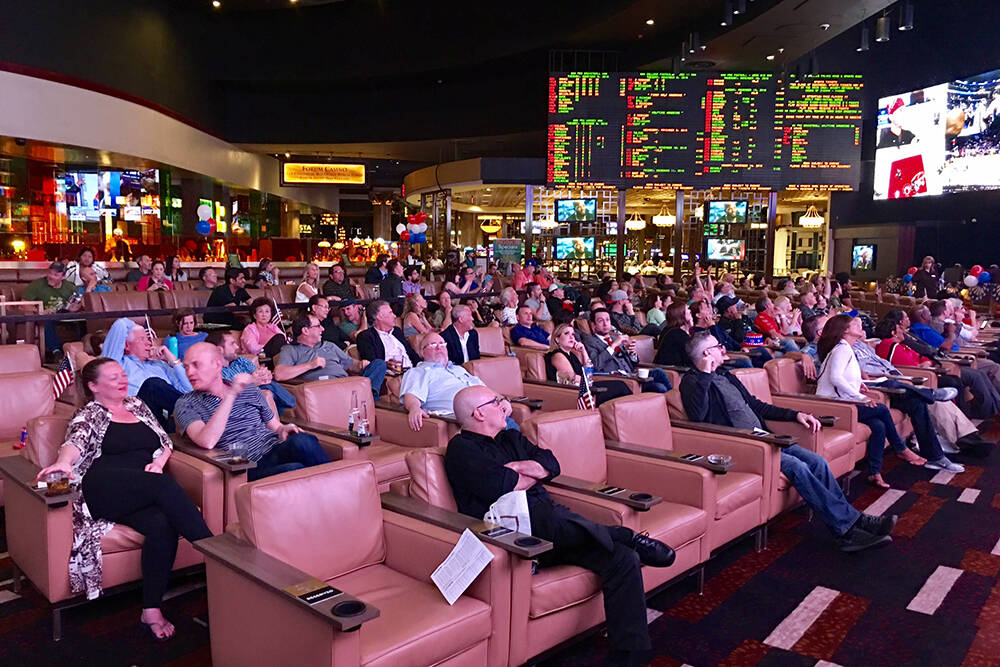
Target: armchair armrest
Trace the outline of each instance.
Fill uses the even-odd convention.
[[[389,492],[381,494],[381,502],[383,509],[406,516],[458,533],[468,529],[484,542],[493,545],[522,558],[532,559],[553,548],[552,543],[539,538],[512,531],[497,525],[462,514],[437,507],[418,499]]]
[[[377,435],[360,436],[350,433],[347,429],[314,422],[298,420],[290,420],[284,423],[294,423],[302,429],[316,435],[320,435],[345,441],[361,447],[369,445],[380,437]]]
[[[169,457],[165,471],[176,480],[183,490],[201,510],[204,519],[210,530],[216,535],[224,531],[224,484],[222,471],[216,466],[175,450]]]
[[[909,366],[897,366],[897,369],[904,373],[903,379],[912,381],[917,384],[916,379],[921,384],[928,388],[938,388],[938,376],[947,374],[947,371],[943,369]]]
[[[574,512],[583,516],[597,523],[629,527],[638,530],[639,520],[637,511],[621,503],[616,502],[611,499],[578,493],[570,490],[550,486],[547,490],[555,501],[567,507]]]
[[[526,398],[542,401],[545,410],[576,409],[579,392],[578,387],[570,385],[562,385],[553,382],[543,381],[523,380],[523,390]]]
[[[755,474],[767,477],[771,474],[777,475],[780,454],[773,445],[750,438],[725,434],[710,434],[700,431],[679,427],[675,425],[671,426],[675,452],[691,452],[704,455],[715,454],[724,454],[732,457],[731,471]]]
[[[629,483],[655,494],[664,501],[692,506],[714,513],[718,486],[714,473],[702,467],[647,456],[635,451],[610,450],[607,454],[607,471],[609,482],[628,480]],[[621,443],[627,450],[632,446]]]
[[[777,406],[798,411],[814,414],[823,426],[828,428],[835,427],[853,431],[857,424],[857,411],[855,405],[836,401],[828,402],[824,399],[813,396],[808,398],[782,394],[776,394],[772,396],[772,403]]]
[[[681,465],[703,468],[717,474],[725,474],[733,465],[732,461],[724,464],[714,464],[708,461],[707,457],[699,454],[678,454],[672,451],[635,444],[605,439],[606,448],[614,452],[637,455],[675,463]]]
[[[609,499],[639,511],[647,511],[653,506],[662,502],[662,498],[649,494],[610,484],[593,482],[565,475],[560,475],[544,483],[548,486],[570,490],[589,496]]]
[[[673,426],[712,433],[747,438],[782,448],[797,444],[795,439],[790,436],[770,433],[756,433],[752,430],[723,426],[701,422],[696,422],[685,420],[671,420]]]
[[[811,401],[820,404],[835,404],[860,405],[866,405],[868,401],[844,398],[826,397],[817,396],[816,394],[799,393],[789,392],[782,392],[780,393],[772,393],[772,399],[783,398],[792,398]]]
[[[310,592],[318,593],[326,586],[322,582],[290,565],[279,560],[228,534],[224,534],[195,542],[194,546],[199,552],[263,587],[327,622],[331,627],[343,633],[358,629],[365,622],[381,615],[378,609],[344,592],[332,589],[336,594],[312,603],[303,598],[308,597]],[[359,602],[363,607],[360,613],[355,613]],[[342,611],[351,611],[353,615],[345,615]],[[343,603],[355,603],[344,608]]]
[[[435,447],[446,446],[451,436],[457,433],[461,428],[455,417],[432,416],[423,419],[423,423],[420,430],[415,432],[411,429],[409,423],[408,412],[400,405],[389,407],[382,403],[376,403],[376,421],[379,438],[385,441],[412,447]]]
[[[170,436],[173,442],[175,452],[181,452],[191,457],[211,464],[228,473],[236,474],[245,472],[256,467],[256,462],[247,460],[237,461],[227,451],[219,449],[206,449],[197,445],[182,435],[174,434]]]
[[[74,501],[80,494],[79,487],[72,487],[68,493],[51,496],[45,496],[45,489],[38,489],[34,479],[40,470],[38,466],[21,456],[0,457],[0,475],[6,479],[7,483],[12,484],[26,491],[42,505],[52,508],[62,507]]]

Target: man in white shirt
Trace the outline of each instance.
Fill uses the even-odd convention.
[[[441,332],[441,337],[445,340],[447,347],[447,356],[452,363],[459,365],[471,360],[475,360],[480,358],[478,333],[475,329],[471,308],[467,305],[462,304],[454,307],[452,316],[453,324]]]
[[[455,395],[464,388],[472,386],[484,386],[483,382],[460,365],[456,365],[449,360],[445,341],[439,334],[431,333],[423,338],[420,354],[424,360],[404,375],[400,389],[401,401],[409,414],[409,423],[412,430],[419,431],[422,425],[422,420],[432,413],[454,415],[453,403]],[[507,413],[507,428],[518,428],[517,424],[510,418],[510,402],[503,404]]]
[[[377,359],[384,360],[389,371],[400,372],[407,370],[421,360],[403,336],[402,331],[396,324],[396,317],[388,303],[382,299],[368,304],[367,313],[371,326],[367,329],[358,333],[357,340],[358,350],[361,358],[370,361]]]

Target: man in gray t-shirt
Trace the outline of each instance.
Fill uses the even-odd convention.
[[[374,395],[377,399],[385,378],[386,366],[384,360],[378,359],[371,361],[359,360],[351,357],[333,343],[322,340],[323,326],[317,317],[311,314],[300,317],[292,323],[292,331],[295,342],[282,348],[275,361],[274,379],[278,381],[286,381],[297,377],[307,381],[347,377],[349,373],[367,377],[371,382]]]

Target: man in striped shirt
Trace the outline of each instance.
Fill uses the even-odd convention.
[[[236,375],[243,373],[249,374],[253,377],[255,385],[259,387],[272,410],[279,414],[296,406],[296,399],[290,392],[273,379],[273,375],[269,369],[261,367],[253,360],[240,354],[239,342],[234,331],[221,331],[209,334],[205,341],[220,348],[225,364],[222,369],[222,377],[224,381],[231,383]]]
[[[233,443],[245,445],[248,459],[257,463],[257,467],[249,471],[247,479],[252,480],[332,461],[313,434],[303,432],[293,424],[282,424],[266,402],[250,374],[238,373],[228,385],[221,376],[224,361],[221,349],[208,343],[197,343],[190,348],[185,356],[185,370],[194,390],[178,399],[174,413],[180,431],[202,448],[228,450]]]

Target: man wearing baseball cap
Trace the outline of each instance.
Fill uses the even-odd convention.
[[[718,323],[707,328],[718,341],[729,351],[739,351],[743,349],[742,343],[748,333],[759,333],[748,318],[743,317],[740,311],[741,301],[733,296],[723,295],[716,303],[716,310],[721,316]],[[755,367],[761,367],[773,357],[765,347],[751,347],[747,350]]]
[[[624,290],[619,289],[611,292],[606,300],[612,323],[617,330],[629,336],[640,335],[647,335],[656,336],[659,332],[658,328],[654,325],[643,326],[634,312],[634,307]]]
[[[72,282],[65,280],[66,272],[66,266],[60,262],[52,262],[49,267],[46,276],[35,280],[26,287],[23,293],[23,301],[39,301],[43,303],[43,314],[51,314],[64,311],[75,312],[80,310],[82,306],[82,301],[73,298],[76,292],[76,287]],[[62,344],[57,333],[55,322],[50,320],[44,323],[46,349],[51,355],[61,352]]]

